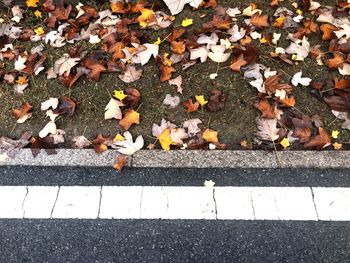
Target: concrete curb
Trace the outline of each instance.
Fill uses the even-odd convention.
[[[141,150],[131,157],[127,157],[127,167],[144,167],[167,168],[321,168],[350,168],[350,151],[282,151],[277,153],[266,151],[224,151],[212,150],[214,151],[187,150],[183,151],[177,150],[167,152],[160,150]],[[0,166],[13,166],[17,165],[26,166],[75,166],[98,167],[111,167],[119,154],[116,150],[108,150],[99,155],[92,149],[58,149],[56,155],[47,155],[46,151],[41,151],[38,156],[34,159],[30,149],[23,149],[15,152],[14,156],[10,157],[4,162],[0,162]]]

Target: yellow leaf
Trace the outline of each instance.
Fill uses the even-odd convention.
[[[159,45],[161,44],[161,40],[158,36],[157,41],[156,41],[152,44]]]
[[[202,107],[208,103],[208,101],[206,101],[203,95],[198,95],[200,96],[195,96],[196,100],[199,102]]]
[[[154,11],[152,9],[144,8],[139,11],[141,11],[141,15],[137,18],[137,20],[139,23],[141,27],[145,27],[151,22],[155,21],[156,19],[156,17]]]
[[[42,27],[37,27],[39,28],[34,29],[34,31],[36,34],[40,36],[44,34],[45,33]]]
[[[17,80],[16,79],[16,83],[17,83],[21,85],[22,85],[28,82],[28,81],[25,76],[19,76]]]
[[[172,140],[170,136],[170,129],[168,128],[161,133],[158,139],[159,139],[160,144],[162,148],[163,149],[167,151],[170,150],[170,146],[172,145],[176,145]]]
[[[337,139],[339,134],[339,131],[335,130],[332,130],[332,132],[331,137],[335,139]]]
[[[213,143],[218,143],[218,132],[210,129],[206,129],[203,133],[202,137],[205,141]]]
[[[113,142],[122,141],[126,140],[125,139],[123,135],[122,137],[122,135],[118,133],[115,137],[114,136]]]
[[[39,0],[26,0],[26,6],[29,7],[37,7],[37,2],[38,4]]]
[[[42,18],[42,13],[38,10],[37,9],[34,13],[35,17],[40,18]]]
[[[289,139],[288,138],[284,138],[280,143],[284,148],[288,148],[290,145]]]
[[[297,8],[296,12],[299,16],[300,15],[303,13],[302,10],[298,9]]]
[[[332,144],[334,145],[333,146],[335,150],[340,150],[342,148],[342,144],[340,144],[336,142]]]
[[[120,90],[115,90],[114,93],[114,97],[115,97],[121,101],[122,100],[128,96],[124,94],[124,91]]]
[[[147,25],[148,24],[144,21],[140,21],[139,23],[141,27],[146,27]]]
[[[184,27],[186,27],[193,24],[193,19],[192,19],[187,18],[183,20],[181,25]]]

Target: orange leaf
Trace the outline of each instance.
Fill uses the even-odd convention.
[[[18,119],[22,117],[28,113],[32,108],[32,107],[28,102],[24,102],[26,103],[23,103],[19,109],[12,109],[11,112],[14,118]]]
[[[296,102],[294,97],[293,96],[289,97],[286,96],[283,100],[280,100],[280,102],[284,105],[288,107],[294,107]]]
[[[199,106],[199,102],[197,100],[194,104],[192,100],[193,99],[188,99],[190,100],[186,101],[183,103],[184,107],[188,108],[185,110],[189,113],[197,111],[197,110]]]
[[[184,41],[172,41],[171,44],[171,48],[173,52],[177,54],[181,54],[185,52],[185,45]]]
[[[332,59],[328,59],[326,62],[326,63],[329,68],[336,69],[342,66],[345,60],[343,56],[340,52],[333,52],[333,57]]]
[[[250,21],[252,25],[253,25],[259,28],[263,27],[267,27],[269,26],[268,19],[268,15],[259,15],[258,11],[257,13],[256,13],[252,16]]]
[[[119,125],[124,129],[127,130],[134,124],[140,124],[139,120],[140,114],[134,110],[132,109],[130,109],[126,111],[124,117],[119,121]]]
[[[205,141],[213,143],[217,143],[219,142],[218,139],[218,132],[210,129],[206,129],[203,133],[202,137]]]
[[[350,79],[339,79],[335,77],[334,80],[334,88],[337,89],[346,89],[350,88]]]
[[[121,172],[126,163],[127,159],[126,161],[126,156],[124,155],[119,155],[117,158],[117,159],[114,165],[113,166],[117,171]]]
[[[277,114],[276,110],[276,106],[271,106],[267,99],[262,99],[264,100],[261,100],[257,103],[255,105],[256,108],[261,111],[262,115],[260,116],[263,118],[271,119],[275,119]]]
[[[333,32],[338,30],[339,29],[335,26],[331,24],[324,24],[320,26],[320,28],[323,33],[322,40],[330,40],[332,38],[332,34]]]
[[[170,66],[160,65],[160,69],[161,73],[160,80],[162,82],[168,81],[171,77],[172,73],[176,71],[172,66]]]
[[[247,62],[244,58],[243,53],[242,53],[237,57],[235,57],[232,61],[230,66],[231,70],[238,72],[240,72],[241,67],[246,65],[247,63]]]
[[[124,5],[124,2],[122,1],[110,1],[110,6],[113,13],[123,14],[127,13],[126,12]]]

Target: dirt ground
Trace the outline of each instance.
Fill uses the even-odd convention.
[[[57,120],[57,127],[65,130],[67,142],[74,136],[84,134],[87,138],[92,139],[99,133],[112,136],[122,131],[116,120],[104,120],[104,109],[108,102],[113,89],[137,88],[142,96],[139,111],[141,115],[141,124],[133,126],[129,131],[133,134],[143,134],[146,144],[154,142],[155,138],[151,137],[151,128],[153,123],[159,123],[164,118],[178,125],[190,118],[200,118],[203,122],[202,127],[207,127],[219,131],[220,142],[229,144],[231,148],[238,149],[242,140],[253,142],[253,136],[256,128],[255,119],[259,114],[258,110],[254,107],[258,94],[256,90],[248,84],[242,73],[234,73],[228,68],[229,62],[221,64],[217,79],[211,80],[208,75],[217,71],[217,64],[208,60],[206,63],[195,65],[184,71],[177,64],[175,67],[177,71],[172,77],[182,74],[184,91],[181,100],[182,102],[197,95],[209,96],[209,91],[215,89],[223,91],[226,96],[226,100],[224,109],[216,113],[206,111],[188,114],[182,106],[178,106],[175,110],[161,105],[166,94],[179,95],[176,91],[176,87],[159,81],[159,70],[154,60],[143,66],[143,76],[136,82],[129,84],[122,82],[118,77],[118,73],[107,73],[102,75],[101,79],[97,82],[82,78],[69,90],[55,80],[47,80],[45,73],[30,78],[30,85],[25,91],[23,96],[18,95],[13,91],[13,87],[1,83],[0,102],[0,135],[18,138],[23,130],[31,130],[36,134],[46,125],[45,112],[40,111],[40,103],[51,97],[68,96],[80,103],[73,117],[65,116]],[[347,131],[341,130],[340,126],[341,122],[336,119],[326,105],[310,93],[311,87],[296,87],[293,92],[297,100],[296,108],[300,111],[309,115],[318,114],[328,129],[336,129],[340,131],[340,140],[348,141]],[[299,71],[303,70],[303,75],[315,79],[329,79],[338,72],[333,72],[325,67],[316,67],[315,61],[308,58],[300,65],[294,67],[282,62],[270,58],[269,54],[274,48],[266,45],[259,45],[261,54],[258,61],[274,70],[279,70],[290,76]],[[176,16],[175,24],[180,24],[185,17],[194,18],[194,24],[188,30],[193,30],[202,23],[210,20],[210,14],[214,10],[200,10],[194,12],[187,6],[184,11]],[[19,107],[25,100],[33,106],[33,117],[23,124],[16,124],[16,120],[11,115],[10,110]],[[49,56],[44,65],[48,68],[72,45],[67,45],[62,48],[44,47]],[[159,37],[162,39],[169,34],[170,29],[157,31],[147,30],[143,33],[151,44]],[[249,3],[240,1],[218,0],[219,4],[226,6],[242,8]],[[268,4],[268,0],[255,1],[263,12],[273,16],[274,10]],[[272,29],[283,34],[278,46],[287,47],[290,42],[282,40],[287,34],[286,30],[274,28]],[[84,49],[99,49],[99,45],[94,46],[85,41],[77,44],[84,45]],[[37,25],[32,17],[27,17],[22,24],[31,25]],[[320,36],[312,36],[309,40],[313,45],[322,41]],[[2,9],[0,17],[8,15],[10,10]],[[284,1],[281,5],[291,8],[291,1]],[[336,1],[318,1],[323,4],[332,4]],[[30,49],[31,43],[23,43]],[[202,19],[199,17],[204,14],[208,15]]]

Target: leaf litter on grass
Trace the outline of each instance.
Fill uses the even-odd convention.
[[[44,148],[69,147],[79,148],[93,146],[98,153],[112,147],[129,155],[144,147],[151,149],[159,146],[164,149],[213,149],[248,148],[282,149],[293,148],[321,149],[332,147],[337,150],[347,147],[348,139],[350,100],[350,4],[346,1],[316,1],[304,0],[292,2],[275,0],[267,1],[254,1],[249,4],[213,0],[129,1],[111,0],[108,4],[97,5],[93,2],[80,3],[75,6],[64,1],[28,1],[23,5],[16,5],[7,0],[1,4],[5,7],[0,18],[1,99],[6,107],[2,108],[0,129],[4,138],[29,130],[33,135],[26,146],[20,143],[20,147]],[[331,129],[339,131],[340,135],[335,137],[330,135]],[[233,130],[244,135],[232,136]],[[137,138],[135,143],[129,129]]]

